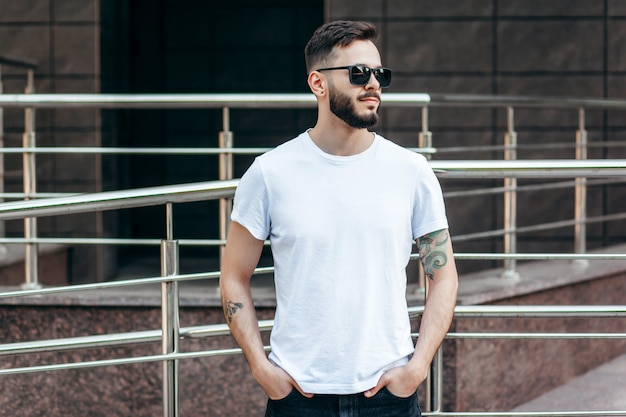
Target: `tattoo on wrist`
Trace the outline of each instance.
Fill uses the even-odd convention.
[[[432,280],[436,270],[441,268],[447,264],[448,259],[446,249],[449,240],[449,236],[446,228],[423,236],[418,239],[418,249],[421,262],[423,266],[425,275]]]
[[[243,309],[243,303],[230,301],[224,301],[223,304],[224,314],[226,319],[228,323],[232,323],[233,317],[239,310]]]

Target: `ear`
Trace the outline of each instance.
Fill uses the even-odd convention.
[[[308,76],[307,81],[312,92],[318,97],[326,95],[327,91],[327,81],[324,75],[317,71],[312,71]]]

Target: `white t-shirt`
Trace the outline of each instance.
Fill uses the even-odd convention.
[[[270,359],[292,376],[305,392],[321,394],[347,394],[361,392],[375,386],[382,373],[391,368],[405,364],[414,350],[406,305],[406,269],[414,240],[428,233],[448,227],[440,185],[425,158],[376,135],[370,147],[362,153],[351,156],[336,156],[322,152],[306,132],[258,157],[242,178],[236,191],[232,220],[241,224],[258,240],[270,239],[275,268],[277,307],[272,335]]]

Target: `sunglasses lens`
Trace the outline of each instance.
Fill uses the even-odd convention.
[[[368,83],[371,76],[371,72],[370,68],[363,66],[352,66],[350,72],[350,82],[355,85],[359,86],[363,86]]]
[[[364,66],[352,66],[350,69],[350,82],[354,85],[361,86],[365,86],[369,81],[371,77],[372,72],[382,88],[385,88],[389,86],[391,81],[391,70],[387,68],[380,68],[372,69],[368,67]]]
[[[374,72],[375,76],[379,83],[381,87],[381,88],[385,88],[389,86],[391,81],[391,70],[387,68],[379,68],[374,70]]]

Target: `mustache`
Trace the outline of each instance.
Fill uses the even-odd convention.
[[[364,93],[358,97],[359,100],[367,98],[376,98],[380,103],[381,99],[381,95],[375,92],[367,92],[365,93]]]

